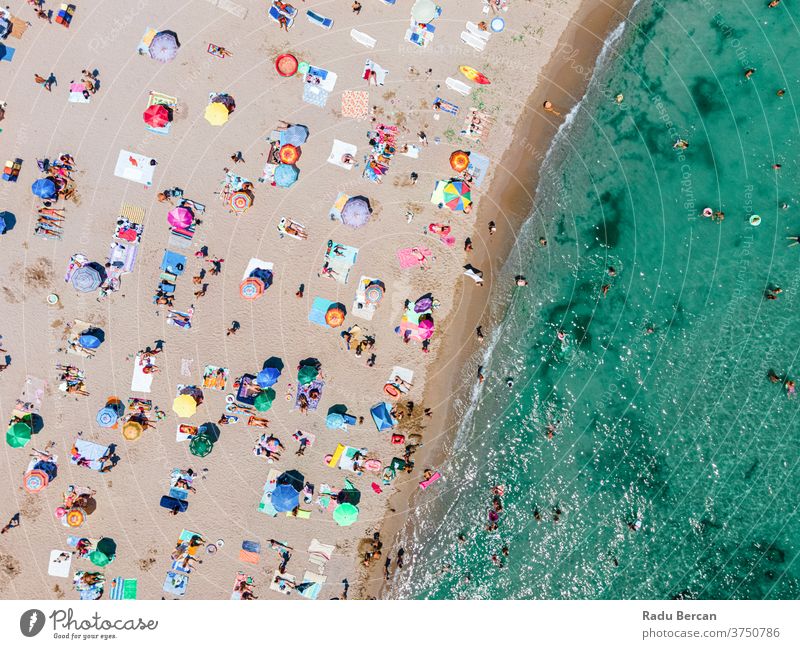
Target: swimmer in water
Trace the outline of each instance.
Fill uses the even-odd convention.
[[[785,386],[787,393],[787,398],[792,398],[796,396],[796,386],[794,380],[786,380]]]
[[[689,142],[684,139],[677,139],[675,143],[673,144],[673,148],[677,150],[684,150],[688,148],[689,146]]]
[[[506,381],[507,386],[509,389],[513,389],[514,384],[513,379],[509,377]]]
[[[636,521],[632,523],[628,523],[628,526],[631,531],[637,532],[641,529],[642,523],[641,517],[637,517]]]
[[[755,72],[756,70],[752,68],[746,70],[744,74],[745,78],[746,79],[750,79]]]

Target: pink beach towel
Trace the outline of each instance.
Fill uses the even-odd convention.
[[[405,269],[412,268],[419,265],[424,265],[432,253],[429,249],[419,246],[421,247],[415,247],[400,249],[396,253],[401,269]]]

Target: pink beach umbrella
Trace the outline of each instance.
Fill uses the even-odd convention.
[[[182,207],[178,207],[168,212],[167,220],[169,224],[175,227],[186,228],[193,222],[193,214],[188,208]]]
[[[419,332],[421,339],[430,339],[434,332],[434,320],[427,318],[420,320],[418,324]]]

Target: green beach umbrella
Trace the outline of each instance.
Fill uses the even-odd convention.
[[[316,367],[309,365],[304,365],[299,369],[298,376],[298,382],[302,385],[307,385],[311,383],[316,379],[318,375],[318,371]]]
[[[344,503],[337,506],[333,513],[333,518],[338,525],[346,527],[351,525],[357,521],[359,512],[357,507],[350,503]]]
[[[275,391],[270,388],[261,391],[255,398],[254,403],[255,409],[260,412],[264,412],[270,409],[272,405],[276,395]]]
[[[93,550],[88,556],[89,560],[95,565],[99,567],[102,567],[106,565],[110,562],[109,558],[104,554],[98,550]]]
[[[8,445],[14,448],[20,448],[25,446],[30,441],[32,432],[30,426],[22,422],[17,422],[9,427],[6,434],[6,438]]]
[[[190,440],[189,449],[192,454],[198,457],[204,457],[210,454],[213,449],[213,442],[204,435],[196,435]]]

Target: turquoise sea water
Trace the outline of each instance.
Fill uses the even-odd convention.
[[[534,216],[526,226],[510,273],[524,272],[531,285],[516,292],[485,368],[486,381],[443,470],[448,484],[426,494],[414,516],[417,529],[403,541],[413,560],[395,579],[392,596],[426,598],[800,598],[800,399],[789,399],[783,386],[767,379],[768,371],[800,379],[800,247],[788,247],[786,237],[800,233],[800,174],[798,168],[800,15],[790,1],[775,9],[744,0],[644,2],[635,7],[632,19],[555,149],[546,170]],[[504,510],[496,533],[485,530],[493,483],[505,485]],[[725,214],[722,224],[699,216],[706,205]],[[501,569],[490,560],[505,545],[510,549]],[[784,288],[777,301],[764,299],[770,285]],[[678,136],[691,144],[685,152],[672,149]],[[753,213],[762,216],[760,227],[748,223]],[[543,234],[550,243],[544,250],[535,244]],[[548,423],[557,431],[552,441],[546,437]],[[557,341],[558,330],[566,333],[566,346]],[[743,77],[747,68],[757,69],[750,81]]]

